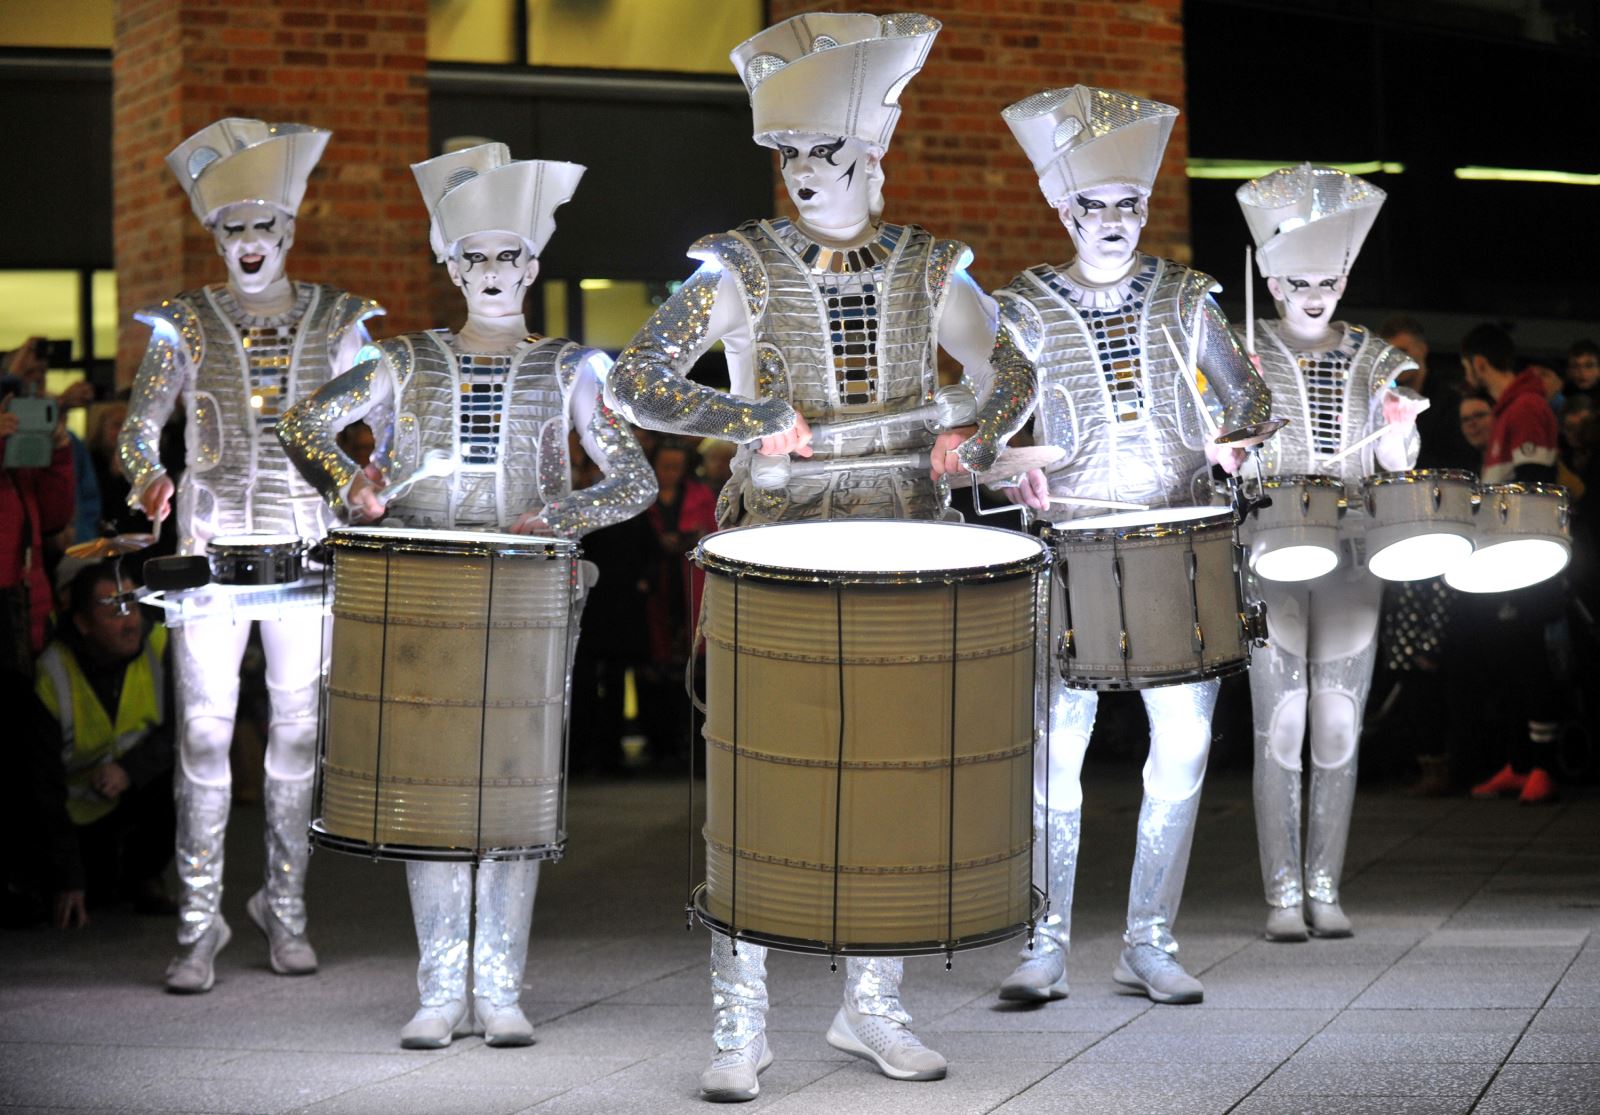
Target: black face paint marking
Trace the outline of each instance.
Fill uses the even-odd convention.
[[[834,158],[846,141],[845,137],[841,137],[831,144],[819,144],[813,147],[811,153],[813,157],[820,158],[832,166],[836,166]]]
[[[790,160],[798,157],[798,150],[793,147],[780,144],[778,149],[782,160],[782,165],[785,169]]]
[[[853,177],[858,165],[858,161],[853,161],[847,170],[839,176],[839,179],[845,182],[847,189],[853,182]]]

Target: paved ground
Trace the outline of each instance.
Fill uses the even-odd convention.
[[[1275,946],[1258,938],[1262,913],[1247,779],[1234,775],[1210,783],[1179,929],[1185,961],[1207,984],[1203,1006],[1154,1007],[1111,984],[1137,805],[1135,767],[1109,764],[1091,768],[1070,1000],[1038,1009],[1002,1009],[991,992],[1012,961],[1009,947],[961,955],[949,974],[938,960],[911,961],[906,994],[922,1035],[952,1061],[944,1083],[897,1085],[833,1050],[822,1040],[840,985],[823,960],[774,956],[770,1026],[776,1056],[755,1106],[779,1112],[996,1112],[1327,1115],[1600,1112],[1600,796],[1591,791],[1548,809],[1364,793],[1358,802],[1345,903],[1358,928],[1352,940]],[[523,1001],[539,1030],[532,1049],[493,1051],[471,1037],[440,1053],[400,1052],[396,1033],[412,1009],[414,955],[401,868],[320,852],[313,863],[311,904],[322,972],[299,980],[273,976],[242,908],[259,875],[259,812],[239,808],[224,909],[236,930],[212,994],[184,999],[160,991],[171,926],[107,910],[83,933],[0,932],[0,1109],[222,1112],[700,1112],[695,1082],[709,1048],[704,932],[683,930],[684,785],[668,782],[586,783],[573,788],[570,856],[545,873]]]

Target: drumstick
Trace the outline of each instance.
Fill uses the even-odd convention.
[[[1245,248],[1245,272],[1244,277],[1245,287],[1246,355],[1254,356],[1256,351],[1255,344],[1254,317],[1254,292],[1252,264],[1253,260],[1253,247],[1247,244]]]
[[[1385,424],[1378,429],[1342,450],[1329,459],[1326,463],[1331,464],[1339,461],[1362,449],[1377,440],[1390,430],[1393,424]],[[1418,409],[1418,414],[1427,409],[1431,404],[1429,400],[1423,399]]]
[[[1175,343],[1165,323],[1161,327],[1172,354],[1178,363],[1181,377],[1189,388],[1207,430],[1209,438],[1215,438],[1220,429],[1206,407],[1201,389],[1186,358]]]

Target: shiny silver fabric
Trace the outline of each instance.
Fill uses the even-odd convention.
[[[419,950],[417,983],[421,1007],[436,1007],[467,999],[469,962],[472,975],[471,991],[477,1001],[497,1007],[516,1006],[521,989],[539,872],[539,861],[486,862],[476,866],[459,863],[407,863],[406,871]]]
[[[307,920],[304,896],[307,869],[310,851],[308,838],[314,778],[308,774],[305,778],[292,780],[274,778],[269,774],[264,783],[265,840],[267,869],[265,890],[267,902],[281,924],[295,937],[305,934]]]
[[[364,320],[383,311],[377,303],[319,284],[294,283],[296,301],[289,313],[273,318],[251,317],[238,306],[225,286],[210,286],[141,310],[135,316],[155,331],[133,386],[128,415],[118,442],[119,456],[131,482],[130,505],[137,507],[140,495],[163,470],[159,454],[160,430],[180,400],[186,409],[187,468],[179,484],[176,511],[181,553],[203,553],[211,536],[242,533],[287,533],[320,538],[330,523],[316,495],[288,461],[273,434],[272,425],[257,418],[267,399],[252,405],[252,379],[261,380],[264,370],[243,342],[252,333],[272,332],[275,349],[289,352],[290,365],[275,405],[284,406],[308,395],[333,377],[335,359],[353,331],[365,339]]]
[[[1253,703],[1255,751],[1253,775],[1253,798],[1263,885],[1267,905],[1278,907],[1298,907],[1304,899],[1301,850],[1302,808],[1302,773],[1299,738],[1304,733],[1307,672],[1304,660],[1277,647],[1270,653],[1256,652],[1249,675]],[[1287,732],[1296,735],[1292,766],[1274,745],[1274,738]]]
[[[766,948],[746,942],[735,945],[732,938],[712,930],[710,969],[713,1009],[713,1041],[718,1050],[741,1049],[764,1031],[768,999],[765,976]]]
[[[1081,809],[1063,810],[1045,809],[1035,804],[1033,867],[1035,884],[1045,889],[1050,912],[1037,925],[1032,952],[1025,947],[1019,955],[1023,957],[1051,955],[1056,952],[1066,953],[1070,950],[1071,913],[1081,828]]]
[[[1022,302],[1021,317],[1038,319],[1039,342],[1035,357],[1039,387],[1034,423],[1034,442],[1062,447],[1068,456],[1046,472],[1053,495],[1125,499],[1157,506],[1191,505],[1191,480],[1208,467],[1203,449],[1208,432],[1182,368],[1170,350],[1162,327],[1204,373],[1206,405],[1219,429],[1233,429],[1267,417],[1268,391],[1234,340],[1210,295],[1218,287],[1210,276],[1142,254],[1125,280],[1107,287],[1090,287],[1070,279],[1065,267],[1041,265],[1024,272],[996,294],[997,300]],[[1097,512],[1056,505],[1048,516],[1057,521]]]
[[[1178,945],[1171,932],[1181,900],[1199,808],[1200,791],[1196,789],[1189,797],[1179,800],[1163,800],[1146,793],[1140,807],[1135,857],[1130,885],[1127,924],[1123,940],[1128,945],[1151,944],[1172,955],[1178,953]]]
[[[897,957],[850,957],[847,961],[847,970],[844,991],[844,1005],[860,1014],[881,1016],[908,1026],[912,1019],[901,1003],[899,993],[904,971],[904,960]]]
[[[1307,834],[1305,876],[1307,897],[1324,902],[1337,904],[1349,832],[1357,779],[1357,759],[1353,757],[1337,767],[1325,768],[1313,763],[1310,780],[1311,808]]]
[[[1286,341],[1276,320],[1257,320],[1256,335],[1262,375],[1271,392],[1272,417],[1288,418],[1291,422],[1261,448],[1260,462],[1265,475],[1320,474],[1339,478],[1353,495],[1362,477],[1379,469],[1373,445],[1332,464],[1329,458],[1383,425],[1382,394],[1398,375],[1416,366],[1407,356],[1361,326],[1342,324],[1343,340],[1336,348],[1324,353],[1295,352]],[[1413,467],[1421,444],[1414,427],[1406,442],[1406,467]],[[1354,512],[1360,514],[1356,499],[1351,500]],[[1242,337],[1242,325],[1234,333]]]
[[[199,783],[181,774],[176,778],[177,820],[175,861],[180,885],[178,941],[183,947],[195,944],[214,923],[220,910],[224,861],[224,837],[231,801],[231,786]]]
[[[499,387],[505,406],[491,432],[464,442],[457,409],[462,383],[462,360],[475,361],[478,355],[458,352],[449,333],[429,332],[390,338],[366,350],[367,359],[289,412],[278,430],[289,456],[332,506],[342,511],[344,494],[358,467],[337,445],[337,432],[360,418],[373,429],[377,446],[374,457],[396,486],[415,473],[430,450],[462,462],[451,476],[421,479],[389,505],[389,513],[412,526],[447,529],[507,529],[524,513],[537,510],[558,536],[575,537],[635,515],[655,498],[654,474],[633,437],[615,413],[604,406],[593,364],[605,362],[603,354],[558,338],[524,342],[505,362],[485,364],[485,368],[502,368],[507,381]],[[602,480],[581,491],[572,491],[568,439],[573,431],[602,470]]]

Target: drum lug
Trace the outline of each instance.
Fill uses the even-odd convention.
[[[1202,626],[1197,622],[1193,628],[1193,640],[1194,648],[1197,653],[1203,653],[1205,649],[1205,641]]]
[[[1068,628],[1060,635],[1056,653],[1058,661],[1064,663],[1068,660],[1075,658],[1075,639],[1073,629]]]
[[[1266,603],[1260,601],[1251,601],[1241,615],[1241,624],[1243,636],[1256,647],[1264,647],[1268,644],[1267,613]]]
[[[1126,661],[1130,658],[1130,648],[1128,634],[1125,628],[1120,632],[1119,639],[1119,648],[1121,658]]]
[[[1431,497],[1434,510],[1436,511],[1440,508],[1442,501],[1442,490],[1440,486],[1436,484],[1431,488]]]
[[[1186,555],[1187,576],[1192,585],[1197,579],[1197,558],[1195,553],[1191,550]]]
[[[1301,510],[1303,517],[1309,514],[1310,496],[1310,488],[1302,488],[1300,495]]]
[[[1502,523],[1507,523],[1509,516],[1509,503],[1506,497],[1502,496],[1499,503],[1498,509],[1499,517]]]

